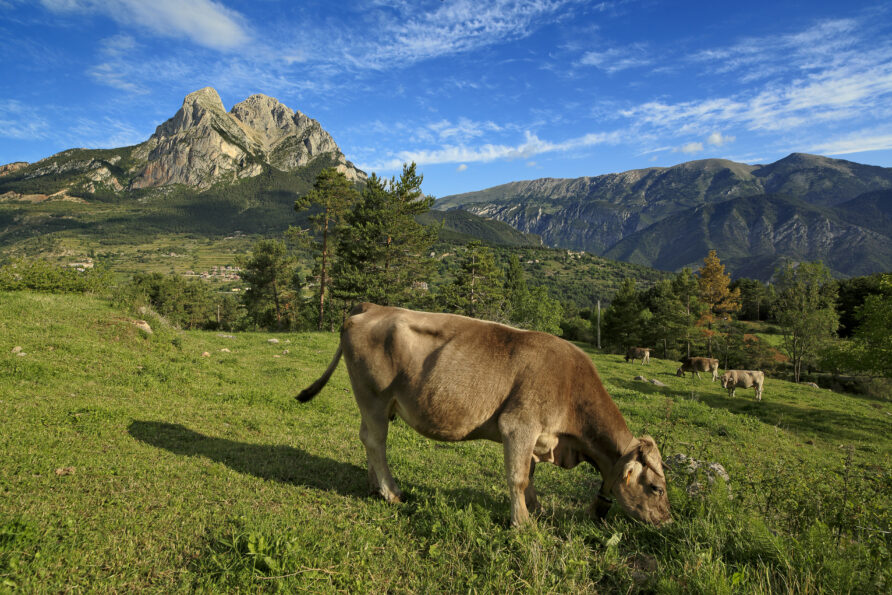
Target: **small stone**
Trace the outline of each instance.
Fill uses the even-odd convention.
[[[231,352],[230,349],[226,348],[223,348],[219,350],[224,353],[229,353]]]
[[[144,320],[135,320],[131,322],[139,329],[143,331],[148,334],[154,334],[149,324]]]
[[[23,349],[22,347],[17,345],[12,348],[11,353],[16,354],[17,354],[23,351]]]
[[[75,473],[75,467],[71,466],[72,467],[62,467],[54,469],[57,476],[69,475]]]
[[[283,355],[286,355],[290,353],[291,352],[287,349],[286,348],[283,352]]]
[[[637,381],[642,381],[646,382],[649,380],[645,377],[640,375],[633,378]]]
[[[660,381],[656,379],[652,379],[648,381],[654,385],[660,387],[666,387],[666,385]]]
[[[210,357],[210,353],[206,351],[201,354],[202,357]]]
[[[19,351],[21,352],[17,352],[16,355],[22,357],[28,355],[23,351]]]
[[[274,338],[272,338],[267,341],[270,344],[278,344],[279,342],[279,340]]]

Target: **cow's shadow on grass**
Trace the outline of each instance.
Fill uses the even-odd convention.
[[[207,458],[221,463],[238,472],[269,480],[334,492],[347,496],[364,498],[369,496],[366,468],[309,453],[301,449],[285,445],[262,445],[208,436],[178,424],[155,421],[133,421],[128,428],[129,434],[139,441],[178,455]],[[504,502],[500,502],[480,490],[461,488],[439,490],[445,497],[462,507],[473,503],[490,509],[505,508],[507,516],[507,488]],[[438,490],[432,487],[402,480],[397,476],[397,483],[407,497],[408,507],[402,508],[403,512],[411,515],[419,504],[434,498]],[[398,475],[398,469],[392,469]]]
[[[337,492],[349,496],[366,496],[368,492],[366,469],[359,466],[312,454],[298,448],[285,445],[269,445],[255,444],[204,435],[179,424],[154,421],[133,421],[128,428],[130,435],[142,442],[180,455],[204,457],[222,463],[236,471],[265,479]]]

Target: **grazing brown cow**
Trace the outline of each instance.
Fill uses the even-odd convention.
[[[642,365],[649,363],[650,357],[650,349],[648,348],[632,347],[627,350],[625,357],[625,361],[629,363],[630,359],[633,363],[635,359],[642,359]]]
[[[302,403],[313,398],[330,378],[343,354],[361,416],[360,439],[366,447],[370,488],[389,502],[400,502],[401,496],[385,459],[389,420],[396,414],[422,435],[441,441],[487,439],[502,443],[510,498],[512,524],[522,524],[529,519],[528,507],[538,507],[532,478],[536,462],[549,462],[568,469],[584,461],[598,468],[603,480],[593,511],[600,517],[608,512],[612,494],[631,517],[658,525],[671,517],[660,453],[654,440],[646,435],[635,439],[615,403],[607,393],[590,358],[577,347],[554,336],[450,314],[427,313],[366,303],[355,306],[343,327],[338,350],[324,375],[296,397]]]
[[[721,379],[722,387],[728,389],[730,397],[735,397],[735,387],[749,388],[754,387],[756,400],[761,401],[764,383],[764,373],[760,371],[736,370],[728,370],[723,375]]]
[[[700,372],[712,372],[712,382],[718,378],[718,369],[719,363],[718,359],[705,357],[686,357],[681,360],[681,367],[678,368],[676,375],[680,377],[684,377],[686,371],[696,375],[700,380]]]

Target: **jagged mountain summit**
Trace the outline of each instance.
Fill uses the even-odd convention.
[[[538,234],[546,245],[590,252],[600,255],[667,270],[698,265],[710,247],[734,261],[728,263],[730,272],[768,279],[779,262],[823,259],[839,277],[892,269],[892,229],[879,229],[865,218],[855,219],[852,207],[856,198],[869,195],[871,208],[882,210],[892,188],[892,168],[877,167],[816,155],[794,153],[774,163],[758,166],[719,159],[695,160],[670,167],[658,167],[572,179],[545,178],[510,183],[475,192],[443,197],[433,207],[441,210],[460,209],[508,223],[520,231]]]
[[[305,167],[318,158],[324,157],[353,181],[364,181],[367,175],[347,160],[329,133],[315,120],[284,105],[272,97],[256,94],[237,104],[227,113],[216,90],[207,87],[188,94],[174,116],[159,126],[149,139],[135,146],[106,150],[71,149],[31,164],[15,164],[15,168],[8,168],[21,181],[40,188],[51,184],[40,184],[41,178],[66,181],[63,188],[48,188],[71,196],[100,192],[116,192],[160,187],[179,184],[200,190],[206,189],[217,183],[229,183],[260,175],[267,166],[287,173]]]

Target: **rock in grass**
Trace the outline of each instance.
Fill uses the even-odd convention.
[[[666,387],[667,385],[656,379],[652,379],[648,381],[654,385],[660,387]]]
[[[646,381],[649,380],[645,377],[640,375],[633,378],[635,379],[632,380],[648,382]]]
[[[144,320],[133,320],[132,322],[139,330],[143,331],[148,334],[153,334],[153,331],[150,325]]]
[[[22,347],[17,345],[18,346],[14,346],[11,351],[12,354],[18,354],[22,352],[23,350],[23,348]]]
[[[266,341],[270,344],[278,344],[279,342],[279,340],[275,338],[271,338]]]

